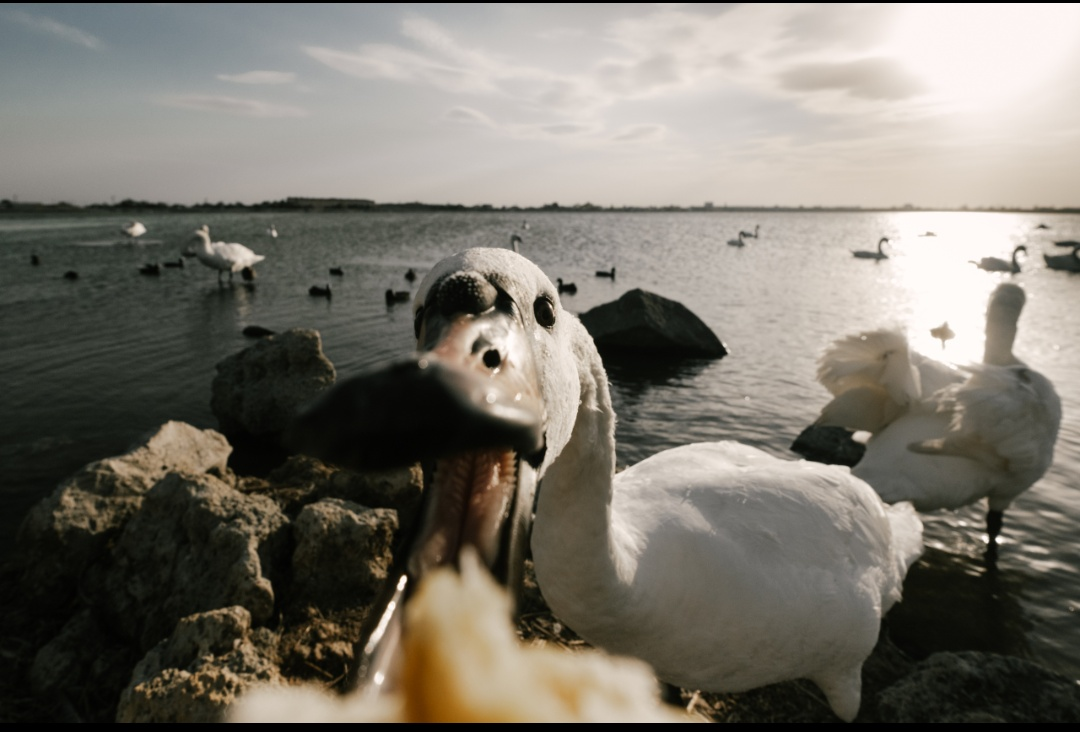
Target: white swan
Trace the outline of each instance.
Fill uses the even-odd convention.
[[[882,237],[878,243],[876,251],[858,250],[852,250],[853,256],[857,258],[875,259],[876,260],[887,259],[888,255],[883,252],[883,245],[889,242],[888,237]]]
[[[906,569],[921,552],[921,524],[910,505],[886,507],[872,489],[844,468],[776,459],[757,449],[730,442],[691,445],[663,452],[615,476],[615,422],[606,373],[593,341],[578,319],[562,308],[555,285],[530,261],[505,249],[474,249],[452,256],[434,267],[419,286],[413,310],[421,353],[410,367],[386,371],[365,388],[359,379],[342,385],[296,431],[305,440],[316,442],[325,458],[354,465],[387,457],[415,432],[464,445],[467,420],[435,412],[466,403],[471,425],[478,410],[509,425],[527,424],[525,404],[539,402],[531,411],[544,439],[522,453],[518,466],[534,465],[543,480],[535,512],[532,548],[538,585],[555,614],[590,642],[612,652],[638,657],[652,665],[661,679],[687,688],[734,692],[788,679],[808,678],[821,687],[838,716],[851,721],[860,705],[861,667],[877,641],[880,617],[899,597]],[[515,461],[491,450],[477,450],[467,463],[455,453],[453,469],[435,468],[435,484],[425,493],[432,506],[408,563],[413,576],[452,560],[460,544],[475,543],[490,567],[501,561],[489,520],[532,504],[531,494],[514,500],[501,493]],[[411,406],[438,375],[456,398],[424,397],[427,414]],[[339,415],[349,403],[361,405],[369,429]],[[451,431],[433,432],[437,421],[453,425]],[[488,430],[480,437],[496,448]]]
[[[218,270],[218,278],[220,282],[222,272],[229,272],[229,279],[232,280],[233,273],[242,271],[265,259],[264,255],[257,255],[249,248],[239,243],[211,242],[208,225],[204,225],[193,232],[196,240],[190,248],[201,263],[213,269]]]
[[[863,458],[851,472],[871,485],[887,502],[910,501],[921,511],[956,508],[988,498],[987,527],[991,546],[995,546],[1006,507],[1049,469],[1061,418],[1061,402],[1050,381],[1014,357],[1012,350],[1018,319],[1025,300],[1023,289],[1010,283],[996,287],[988,305],[984,364],[970,367],[965,374],[909,351],[905,337],[889,330],[865,333],[835,342],[822,356],[817,377],[836,397],[823,410],[818,423],[874,432]]]
[[[121,232],[130,240],[133,240],[145,234],[147,230],[144,224],[136,220],[133,220],[121,228]]]
[[[1052,269],[1076,272],[1080,272],[1080,242],[1070,241],[1065,241],[1061,242],[1054,242],[1059,246],[1067,247],[1072,246],[1072,253],[1064,255],[1048,255],[1044,254],[1044,259],[1047,267]]]
[[[988,271],[1019,273],[1021,269],[1017,259],[1018,253],[1022,251],[1026,254],[1028,252],[1025,245],[1019,245],[1014,248],[1010,261],[995,257],[985,257],[977,262],[969,260],[979,268]]]

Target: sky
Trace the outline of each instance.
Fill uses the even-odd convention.
[[[302,196],[477,205],[724,206],[1080,206],[1080,5],[593,4],[139,5],[0,4],[0,199],[85,204],[130,198],[174,203],[255,202]]]

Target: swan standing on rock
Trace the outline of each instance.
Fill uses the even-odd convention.
[[[817,423],[873,432],[864,456],[851,472],[871,485],[888,502],[911,501],[919,511],[958,508],[988,498],[987,528],[992,552],[1007,507],[1050,468],[1061,417],[1061,402],[1050,381],[1014,357],[1012,349],[1025,296],[1021,287],[1003,283],[994,290],[988,307],[983,364],[970,367],[967,374],[910,351],[905,337],[893,331],[868,332],[837,341],[821,357],[817,379],[836,396],[824,409]]]
[[[1018,253],[1022,251],[1026,254],[1027,252],[1026,246],[1022,245],[1017,245],[1013,251],[1011,261],[1007,261],[1003,259],[995,257],[984,257],[978,262],[969,260],[979,268],[988,271],[1009,272],[1015,274],[1021,271],[1020,266],[1017,260]]]
[[[235,272],[240,272],[264,260],[265,256],[255,254],[251,249],[239,243],[211,242],[208,225],[204,225],[194,232],[195,241],[191,248],[195,255],[201,263],[210,268],[218,270],[218,279],[220,283],[222,273],[227,271],[231,282]]]
[[[507,506],[532,506],[532,495],[506,496],[495,491],[531,464],[543,479],[531,536],[537,582],[555,615],[588,641],[614,653],[639,657],[652,665],[661,679],[694,690],[739,691],[789,679],[808,678],[822,688],[838,717],[853,720],[860,705],[861,667],[877,641],[881,617],[899,598],[905,571],[921,552],[921,524],[910,506],[886,507],[871,488],[841,467],[776,459],[757,449],[732,442],[690,445],[661,453],[615,475],[615,422],[606,373],[593,341],[579,320],[561,307],[555,285],[531,262],[505,249],[474,249],[452,256],[431,269],[417,292],[413,313],[421,353],[412,364],[385,371],[368,388],[359,380],[338,386],[298,430],[328,460],[363,466],[363,454],[378,457],[407,441],[392,426],[429,437],[432,423],[446,422],[442,443],[462,444],[461,419],[430,414],[446,404],[465,405],[473,412],[485,408],[507,428],[537,422],[542,442],[515,455],[490,437],[492,450],[476,451],[469,470],[436,468],[435,484],[424,495],[444,512],[431,511],[408,565],[421,568],[453,561],[460,544],[477,542],[489,566],[503,566],[476,506],[485,502],[491,515],[513,513]],[[425,391],[429,411],[412,405],[439,374],[446,389]],[[341,413],[346,403],[356,403],[360,420]],[[472,487],[448,485],[463,474]]]
[[[859,258],[879,260],[886,259],[889,257],[883,251],[883,245],[889,242],[888,237],[882,237],[878,243],[876,251],[858,250],[853,250],[852,253],[854,257]]]

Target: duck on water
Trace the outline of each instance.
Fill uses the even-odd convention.
[[[615,476],[615,423],[606,374],[591,338],[577,319],[561,307],[556,286],[531,262],[509,251],[479,249],[452,256],[435,267],[420,285],[413,308],[420,355],[394,368],[339,385],[297,425],[305,449],[332,462],[366,468],[397,458],[439,457],[425,520],[400,573],[404,587],[429,568],[453,561],[461,544],[476,544],[488,565],[506,580],[519,576],[535,477],[543,477],[531,540],[538,583],[554,614],[595,646],[648,661],[661,679],[692,690],[739,691],[793,678],[809,678],[823,690],[838,717],[853,720],[860,704],[861,665],[876,643],[881,615],[898,600],[905,571],[921,552],[921,524],[910,506],[886,507],[871,488],[842,468],[776,459],[757,449],[732,442],[690,445],[663,452]],[[361,663],[371,670],[380,654],[373,649]]]

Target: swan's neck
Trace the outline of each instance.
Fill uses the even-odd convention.
[[[592,362],[581,365],[581,399],[572,433],[567,444],[544,474],[539,492],[532,542],[536,575],[545,598],[559,617],[573,618],[576,609],[616,607],[620,604],[613,600],[626,592],[633,571],[622,544],[627,537],[620,536],[612,521],[612,505],[615,452],[615,422],[606,375],[599,357],[590,340],[587,357]]]
[[[201,253],[204,256],[211,256],[213,253],[210,243],[209,235],[203,230],[197,230],[195,232],[199,239],[199,244],[195,246],[196,255]]]
[[[992,303],[987,313],[986,336],[984,350],[984,363],[994,365],[1005,366],[1014,365],[1021,362],[1013,355],[1013,347],[1017,333],[1017,324],[1020,311],[1011,307]]]

